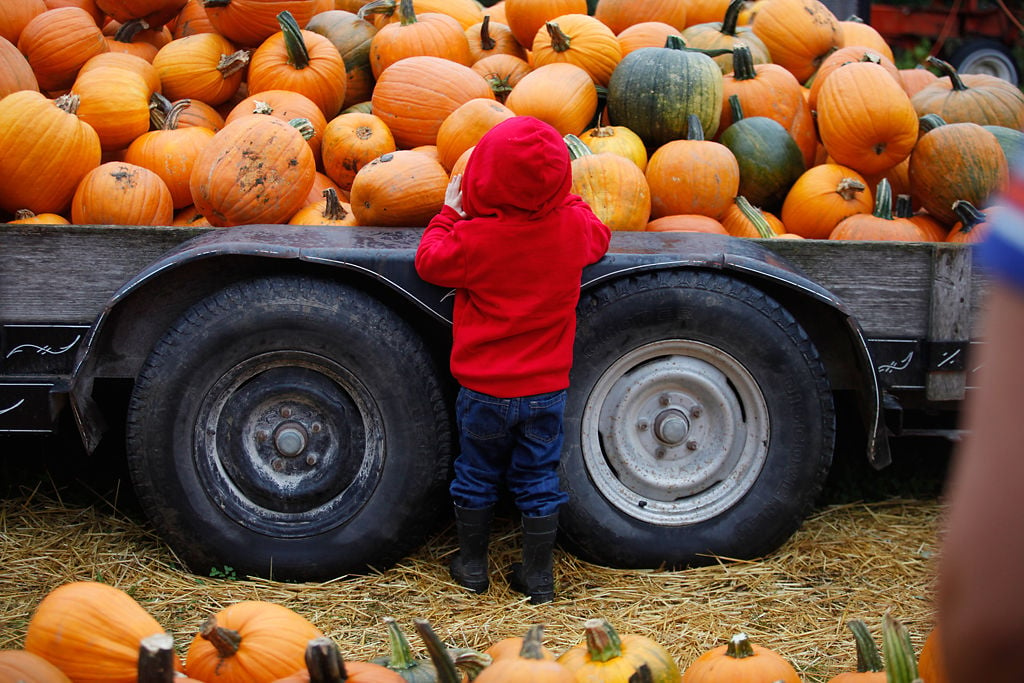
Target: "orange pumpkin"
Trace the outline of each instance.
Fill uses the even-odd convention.
[[[508,107],[490,98],[474,98],[461,105],[446,118],[438,130],[437,141],[437,149],[439,161],[449,173],[454,164],[462,153],[476,144],[483,135],[497,124],[516,115]]]
[[[176,16],[185,4],[185,0],[95,0],[98,8],[117,22],[124,23],[134,20],[140,20],[149,26],[162,26]]]
[[[303,118],[309,121],[314,132],[307,140],[317,162],[320,166],[323,138],[327,124],[327,120],[318,104],[300,92],[288,89],[271,89],[252,94],[247,97],[234,106],[225,118],[225,122],[229,123],[243,116],[254,114],[268,114],[287,122],[297,118]]]
[[[997,125],[1024,131],[1024,92],[1008,81],[989,74],[959,74],[951,64],[930,56],[928,62],[940,70],[943,76],[916,93],[911,100],[919,116],[931,113],[940,115],[947,123],[970,122],[980,125]]]
[[[862,62],[871,62],[882,65],[898,84],[903,88],[902,77],[899,70],[890,58],[886,57],[874,49],[856,45],[852,45],[837,49],[823,60],[812,82],[807,95],[809,105],[813,111],[817,111],[817,100],[821,87],[831,73],[837,69],[851,63]]]
[[[953,211],[958,220],[949,232],[945,240],[947,242],[971,244],[980,242],[987,234],[990,222],[989,211],[982,212],[967,200],[956,200],[953,205]]]
[[[681,35],[688,47],[709,50],[728,50],[729,52],[712,57],[725,76],[734,71],[732,50],[742,44],[749,53],[752,64],[764,64],[772,61],[767,47],[749,26],[738,26],[739,13],[745,4],[745,0],[730,0],[724,17],[712,22],[691,25],[684,29]]]
[[[7,649],[9,650],[0,650],[0,680],[23,683],[71,683],[70,679],[58,668],[40,656],[24,650]]]
[[[213,107],[199,100],[184,99],[171,103],[172,105],[178,102],[189,102],[179,114],[178,123],[179,127],[199,126],[208,128],[216,132],[225,125],[224,117]]]
[[[464,65],[442,58],[424,55],[408,57],[397,62],[383,72],[377,82],[371,99],[373,113],[382,119],[391,132],[399,149],[428,144],[436,144],[437,133],[443,120],[462,104],[473,98],[494,98],[493,92],[484,77]]]
[[[926,637],[918,658],[918,674],[925,683],[948,683],[949,679],[942,653],[941,644],[941,634],[940,627],[935,627]]]
[[[904,90],[881,65],[869,62],[849,63],[830,74],[823,84],[818,96],[818,125],[821,141],[830,156],[837,162],[865,174],[880,173],[896,165],[905,159],[917,143],[918,123],[914,108]]]
[[[566,14],[587,14],[587,0],[505,0],[505,6],[506,23],[510,28],[516,40],[526,49],[530,49],[535,36],[546,22]]]
[[[645,175],[636,164],[622,156],[606,152],[594,153],[577,136],[567,135],[566,140],[570,151],[572,178],[571,192],[581,196],[590,206],[599,219],[612,230],[643,231],[650,217],[651,209],[650,190]]]
[[[381,119],[375,115],[361,112],[351,112],[337,116],[329,122],[324,132],[322,151],[324,171],[341,189],[348,191],[357,172],[363,166],[383,154],[396,151],[396,147],[394,139],[390,131]]]
[[[406,57],[427,55],[447,59],[466,66],[472,64],[473,60],[464,30],[457,20],[445,14],[430,12],[417,14],[414,10],[412,0],[401,0],[399,7],[400,21],[383,25],[371,40],[369,56],[374,76],[378,79],[387,67]]]
[[[524,642],[524,637],[520,636],[510,636],[499,640],[493,643],[483,651],[484,653],[492,658],[492,662],[507,658],[515,658],[520,655]],[[539,650],[540,655],[544,659],[551,661],[557,660],[557,656],[552,650],[541,644]]]
[[[498,101],[504,103],[512,89],[532,68],[527,61],[514,55],[500,54],[494,54],[483,58],[473,64],[471,69],[485,78],[491,88],[493,94]]]
[[[515,681],[530,681],[530,683],[573,683],[576,679],[572,671],[558,662],[546,659],[543,653],[542,643],[543,627],[539,625],[531,626],[523,638],[523,644],[518,656],[500,658],[484,669],[475,679],[476,683],[509,683]]]
[[[651,190],[653,218],[677,214],[701,214],[717,219],[721,218],[738,193],[739,183],[739,164],[731,151],[720,143],[704,139],[699,120],[695,114],[690,114],[687,140],[673,140],[657,148],[650,157],[645,173]]]
[[[214,107],[227,102],[238,90],[244,76],[250,55],[242,50],[236,50],[233,44],[218,33],[199,33],[172,41],[160,49],[153,60],[163,86],[163,94],[171,100],[186,99],[198,100]]]
[[[731,0],[688,0],[687,7],[686,24],[690,26],[719,21],[726,13]]]
[[[828,683],[886,683],[887,679],[878,649],[871,636],[865,623],[860,620],[852,620],[846,624],[853,634],[856,643],[857,663],[857,670],[853,672],[843,672],[831,678]]]
[[[481,21],[483,16],[483,10],[480,4],[473,0],[414,0],[414,11],[418,13],[441,13],[452,17],[465,29]],[[401,16],[397,11],[400,0],[372,0],[368,3],[356,0],[355,11],[368,16],[373,15],[372,21],[380,27],[388,23],[401,22]],[[336,0],[336,8],[343,9],[338,3],[344,4],[348,0]]]
[[[515,39],[510,29],[507,25],[493,21],[488,13],[481,21],[465,29],[465,33],[470,51],[471,59],[473,64],[488,56],[496,54],[505,54],[512,55],[525,60],[527,56],[526,50]]]
[[[17,46],[32,68],[41,90],[46,91],[59,91],[69,88],[77,76],[79,70],[88,59],[109,49],[101,30],[87,11],[77,7],[63,7],[47,10],[37,15],[24,27],[18,39]]]
[[[290,12],[282,12],[279,16],[280,31],[266,38],[252,54],[249,65],[247,80],[249,95],[255,95],[268,90],[289,90],[305,96],[316,104],[326,119],[334,117],[339,111],[344,101],[347,84],[345,65],[341,55],[330,40],[317,33],[301,30]]]
[[[840,221],[830,234],[828,239],[839,240],[880,241],[925,241],[925,236],[915,223],[906,218],[894,216],[892,209],[892,193],[890,183],[884,179],[877,185],[874,210],[871,214],[860,213],[854,214]]]
[[[782,221],[772,214],[753,205],[742,195],[738,195],[722,217],[721,222],[728,233],[736,237],[751,238],[774,238],[786,233],[786,229]]]
[[[785,683],[801,683],[800,677],[789,662],[776,652],[750,642],[746,634],[740,633],[733,636],[728,644],[720,646],[706,652],[693,661],[686,670],[684,678],[687,683],[724,683],[728,681],[781,681]]]
[[[949,236],[951,231],[950,227],[942,223],[924,211],[915,213],[911,197],[908,193],[897,194],[893,210],[894,216],[909,219],[921,230],[924,240],[936,242],[945,241]]]
[[[181,209],[193,203],[189,182],[192,169],[198,157],[214,136],[214,131],[204,127],[179,127],[178,122],[181,112],[190,106],[189,100],[182,100],[171,107],[159,129],[144,133],[131,142],[123,157],[126,162],[147,168],[162,178],[171,194],[174,208]]]
[[[674,214],[653,219],[648,224],[646,230],[650,232],[693,232],[725,235],[729,234],[721,222],[713,218],[699,214]]]
[[[64,216],[53,213],[48,213],[36,214],[26,209],[22,209],[15,212],[15,216],[14,220],[9,221],[8,224],[41,224],[45,225],[56,224],[71,224]]]
[[[39,91],[39,85],[31,66],[15,45],[0,35],[0,99],[11,93],[23,90],[30,90]]]
[[[133,71],[143,78],[147,86],[148,93],[162,93],[162,87],[159,74],[151,63],[137,56],[126,53],[114,52],[105,52],[90,58],[82,67],[79,72],[79,79],[85,73],[94,68],[103,67],[114,67]]]
[[[370,64],[369,51],[371,42],[378,29],[373,24],[360,18],[355,13],[333,9],[314,15],[305,29],[322,35],[332,43],[341,56],[345,65],[346,77],[345,97],[342,108],[370,99],[375,78]]]
[[[914,68],[900,69],[900,74],[904,89],[912,99],[915,94],[926,86],[935,82],[939,78],[936,74],[920,65]]]
[[[316,170],[315,158],[302,133],[292,125],[272,116],[255,114],[237,119],[218,131],[196,160],[190,178],[190,188],[195,206],[215,227],[254,223],[284,223],[301,207],[313,182]]]
[[[303,207],[288,221],[291,225],[357,225],[355,217],[351,210],[351,206],[346,202],[341,201],[335,189],[329,187],[323,191],[323,199]]]
[[[538,31],[533,40],[531,57],[534,68],[556,63],[574,64],[585,70],[596,84],[607,87],[611,74],[621,59],[621,49],[614,33],[598,20],[585,14],[569,14],[550,20]]]
[[[646,148],[641,138],[626,126],[602,125],[604,110],[599,115],[597,125],[583,132],[579,137],[594,153],[607,152],[617,154],[633,161],[641,171],[646,170],[648,158]]]
[[[311,622],[295,611],[281,604],[256,600],[247,600],[234,603],[210,616],[188,646],[186,657],[186,668],[190,676],[209,683],[254,683],[274,681],[304,668],[306,647],[309,641],[323,635]]]
[[[638,634],[619,635],[606,619],[594,618],[584,622],[585,644],[568,649],[558,658],[558,662],[572,672],[578,681],[601,680],[627,680],[645,668],[652,681],[680,681],[680,668],[666,648],[652,639]]]
[[[752,23],[752,30],[763,42],[768,49],[773,62],[786,68],[803,84],[815,73],[823,59],[831,52],[842,44],[842,28],[838,20],[827,6],[819,0],[762,0]]]
[[[534,69],[524,76],[509,93],[506,104],[515,114],[533,116],[551,125],[563,135],[570,134],[577,135],[585,129],[596,113],[598,100],[597,91],[589,74],[583,68],[567,63],[551,63]],[[551,95],[558,92],[557,98]]]
[[[81,120],[91,125],[99,136],[101,147],[105,152],[125,149],[135,139],[149,130],[150,124],[149,98],[152,93],[143,78],[137,72],[117,67],[100,66],[81,73],[71,88],[71,93],[80,97],[78,115]]]
[[[81,178],[100,163],[102,154],[99,138],[94,129],[76,116],[78,96],[66,95],[53,102],[37,91],[25,90],[6,95],[0,102],[0,173],[4,180],[0,185],[0,208],[12,213],[20,209],[28,209],[36,213],[61,213],[67,208]],[[46,135],[38,134],[45,129]]]
[[[894,62],[895,58],[891,47],[886,39],[876,29],[859,18],[855,16],[849,19],[840,21],[843,37],[841,47],[852,46],[866,47],[879,53],[890,61]]]
[[[279,13],[287,10],[300,28],[306,26],[317,7],[317,0],[221,0],[217,2],[204,2],[207,18],[217,33],[223,36],[234,44],[243,47],[257,47],[266,39],[280,30],[278,20]]]
[[[26,25],[37,15],[45,12],[48,8],[43,0],[10,0],[0,5],[0,36],[13,44],[17,44],[19,36]]]
[[[96,224],[165,226],[172,224],[174,209],[173,200],[166,184],[156,173],[138,165],[112,160],[103,164],[89,172],[78,185],[71,206],[71,221],[76,224]]]
[[[172,36],[169,30],[162,26],[155,29],[146,27],[150,25],[140,20],[135,20],[121,24],[115,21],[110,22],[102,28],[110,51],[123,54],[129,54],[151,62],[159,48],[171,40]]]
[[[38,604],[29,622],[25,638],[24,649],[45,659],[60,669],[68,678],[79,683],[136,683],[140,641],[148,636],[163,632],[163,628],[138,602],[124,591],[111,585],[90,581],[78,581],[64,584],[50,591]],[[180,669],[180,662],[176,661],[176,667]]]
[[[639,4],[633,0],[601,0],[594,11],[594,17],[603,23],[615,34],[619,34],[631,26],[645,22],[657,22],[669,25],[680,31],[694,22],[688,21],[687,9],[688,5],[687,0],[650,0]]]
[[[825,163],[809,168],[796,181],[787,194],[781,209],[781,219],[788,232],[812,239],[826,239],[840,221],[854,213],[870,213],[873,208],[872,194],[862,175],[848,167],[832,163]]]
[[[619,43],[622,57],[642,47],[664,47],[669,36],[681,36],[680,30],[669,24],[661,22],[640,22],[627,27],[617,34],[617,39]]]
[[[172,37],[176,39],[197,33],[212,33],[216,32],[207,16],[203,0],[188,0],[173,22]]]
[[[350,203],[358,224],[364,226],[398,226],[413,227],[426,225],[443,207],[448,175],[440,163],[427,155],[410,150],[399,150],[378,157],[361,168],[353,179],[350,195]]]
[[[910,194],[920,200],[922,206],[939,221],[951,226],[958,220],[952,208],[955,200],[966,200],[982,210],[988,206],[992,197],[1006,188],[1008,181],[1008,166],[1005,156],[994,134],[982,126],[972,123],[950,123],[940,125],[921,136],[911,155],[909,166]]]

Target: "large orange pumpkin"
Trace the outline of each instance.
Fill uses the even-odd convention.
[[[530,49],[535,36],[546,22],[566,14],[587,14],[587,0],[505,0],[504,6],[507,23],[517,41],[526,49]]]
[[[809,168],[796,181],[787,194],[781,209],[781,219],[788,232],[812,239],[826,239],[840,221],[852,214],[871,212],[873,207],[872,193],[861,175],[853,169],[835,163],[824,163]]]
[[[136,73],[144,80],[147,86],[148,93],[162,93],[162,86],[158,72],[152,64],[141,57],[121,52],[105,52],[90,58],[80,69],[78,76],[80,78],[91,69],[102,67],[114,67],[128,70]]]
[[[136,683],[140,643],[144,638],[164,631],[158,622],[133,598],[120,588],[94,581],[78,581],[64,584],[50,591],[38,604],[29,622],[25,638],[24,649],[42,657],[59,668],[69,678],[77,683]]]
[[[353,180],[350,195],[350,203],[359,225],[368,226],[390,226],[409,227],[424,226],[443,207],[448,175],[439,162],[424,153],[410,150],[399,150],[378,157],[360,169]]]
[[[0,650],[0,681],[6,681],[22,683],[71,683],[70,679],[58,668],[40,656],[24,650],[7,649],[9,650]]]
[[[890,182],[883,178],[879,183],[876,190],[874,209],[872,213],[855,213],[840,221],[830,234],[828,239],[837,240],[878,241],[927,241],[925,234],[915,223],[908,218],[894,216],[892,208],[893,202]]]
[[[162,226],[170,225],[173,219],[174,207],[170,191],[160,176],[148,169],[131,163],[112,161],[103,164],[89,172],[78,185],[71,206],[71,219],[74,224]]]
[[[505,104],[518,115],[533,116],[551,125],[563,135],[570,134],[578,135],[594,117],[598,102],[597,91],[589,74],[583,68],[567,63],[552,63],[534,69],[525,75],[510,92]]]
[[[99,136],[101,147],[105,152],[126,149],[132,141],[149,130],[150,124],[149,100],[152,93],[144,79],[137,72],[114,66],[100,66],[80,73],[70,91],[80,98],[78,113],[79,118],[93,127]]]
[[[81,178],[100,163],[102,154],[99,138],[94,129],[76,116],[78,98],[70,94],[52,102],[39,92],[24,90],[5,96],[0,103],[0,175],[5,180],[0,185],[0,208],[12,213],[20,209],[28,209],[36,213],[61,213],[67,208]]]
[[[556,660],[563,666],[573,672],[577,681],[608,680],[628,680],[645,668],[651,680],[661,683],[674,683],[680,681],[680,671],[677,663],[664,646],[648,637],[637,634],[619,634],[606,619],[592,618],[584,623],[585,643],[568,649]]]
[[[570,152],[572,176],[571,192],[581,196],[590,206],[599,219],[612,230],[643,231],[650,217],[651,205],[650,190],[645,175],[635,163],[620,155],[607,152],[593,153],[587,145],[576,136],[570,135],[566,137]]]
[[[891,61],[896,61],[892,49],[888,42],[876,29],[859,18],[855,16],[839,22],[843,33],[842,47],[853,46],[862,46],[876,51]]]
[[[279,16],[280,31],[266,38],[252,54],[249,65],[247,81],[249,95],[255,95],[268,90],[288,90],[306,96],[318,106],[327,119],[334,117],[340,110],[345,98],[347,80],[345,63],[337,49],[329,39],[317,33],[301,30],[290,12],[282,12]]]
[[[322,154],[325,174],[333,180],[344,191],[349,191],[356,173],[363,166],[379,156],[396,150],[395,141],[390,131],[381,119],[375,115],[361,112],[342,113],[330,121],[324,132]]]
[[[763,42],[768,49],[773,61],[787,69],[802,83],[806,82],[817,70],[822,60],[832,51],[842,44],[842,29],[838,20],[827,6],[819,0],[762,0],[752,23],[752,30]]]
[[[882,65],[903,89],[902,75],[892,60],[876,50],[857,45],[852,45],[837,49],[823,60],[813,79],[807,95],[808,103],[813,111],[817,111],[817,97],[823,84],[832,72],[850,63],[861,62],[873,62]]]
[[[658,22],[667,24],[680,31],[694,22],[689,22],[687,14],[688,4],[687,0],[650,0],[643,2],[632,0],[601,0],[594,11],[594,17],[608,27],[616,35],[636,24],[646,22]]]
[[[432,12],[415,14],[412,0],[401,0],[399,7],[400,21],[386,24],[380,28],[371,41],[369,54],[370,62],[374,76],[378,78],[387,67],[406,57],[428,55],[446,59],[468,66],[473,62],[468,40],[462,26],[450,15]]]
[[[919,116],[932,113],[941,116],[947,123],[970,122],[980,125],[999,125],[1018,130],[1024,129],[1024,93],[1019,88],[1005,80],[989,74],[959,74],[951,64],[931,56],[928,61],[942,72],[943,76],[921,89],[912,98],[913,105]]]
[[[683,30],[681,35],[688,47],[709,50],[728,50],[723,54],[713,56],[724,76],[734,71],[733,49],[741,45],[748,51],[752,63],[757,64],[771,63],[771,57],[767,47],[749,26],[738,26],[739,13],[746,4],[745,0],[731,0],[723,18],[710,22],[690,25]]]
[[[785,683],[801,683],[800,677],[789,662],[773,650],[751,643],[745,633],[733,635],[728,644],[717,647],[702,654],[687,667],[684,676],[685,683],[724,683],[728,681],[781,681]]]
[[[643,47],[664,47],[669,36],[681,37],[681,32],[672,25],[661,22],[642,22],[631,25],[616,35],[620,46],[622,58],[634,51]]]
[[[9,0],[0,5],[0,36],[15,45],[23,29],[35,16],[44,12],[49,9],[43,0]]]
[[[593,17],[583,14],[571,14],[558,17],[547,22],[537,33],[532,42],[532,62],[535,68],[550,64],[563,62],[576,65],[584,69],[598,85],[607,86],[610,76],[621,59],[621,49],[615,35],[609,28]]]
[[[371,99],[372,111],[388,126],[398,147],[407,149],[415,146],[436,144],[437,133],[444,119],[461,105],[473,98],[494,98],[494,94],[485,78],[467,66],[442,58],[431,56],[412,56],[397,62],[383,72],[377,82]]]
[[[463,152],[475,145],[486,132],[502,121],[515,116],[514,112],[506,106],[490,98],[475,98],[461,105],[445,119],[438,131],[437,140],[437,149],[439,160],[449,173]]]
[[[238,90],[242,82],[250,56],[245,50],[236,50],[233,44],[220,34],[212,33],[197,33],[170,42],[159,50],[153,61],[161,80],[164,95],[171,100],[186,99],[198,100],[215,107],[228,101]]]
[[[270,89],[250,95],[234,106],[224,119],[227,124],[243,116],[257,113],[272,115],[286,122],[299,118],[307,119],[312,126],[313,134],[307,140],[319,167],[320,163],[323,139],[327,125],[327,120],[318,104],[302,93],[288,89]]]
[[[186,657],[186,669],[189,675],[207,683],[270,683],[304,668],[306,648],[309,641],[323,635],[316,626],[299,613],[281,604],[256,600],[247,600],[231,604],[210,616],[188,646]]]
[[[907,157],[916,144],[918,135],[918,121],[914,108],[904,90],[881,65],[869,62],[857,62],[844,65],[831,73],[825,81],[818,96],[818,125],[821,141],[828,153],[836,162],[866,174],[880,173],[895,166]]]
[[[526,59],[527,55],[526,50],[515,39],[507,25],[493,21],[490,14],[486,14],[481,21],[465,29],[465,34],[469,45],[472,62],[474,64],[485,57],[496,54],[507,54]]]
[[[49,10],[35,16],[22,30],[17,45],[32,68],[40,88],[44,91],[59,91],[71,86],[82,66],[88,59],[109,49],[101,30],[87,11],[77,7],[63,7]]]
[[[30,65],[22,54],[13,43],[0,36],[0,99],[11,93],[23,90],[32,90],[39,91],[39,84]]]
[[[302,133],[294,126],[270,115],[254,114],[237,119],[220,130],[197,158],[190,177],[190,187],[195,206],[214,226],[226,226],[250,223],[284,223],[301,207],[314,180],[316,169],[315,158]]]
[[[304,28],[310,20],[317,6],[317,0],[205,0],[204,4],[208,20],[217,32],[236,45],[244,47],[257,47],[267,38],[279,31],[278,16],[282,11],[288,11],[294,18],[300,28]]]

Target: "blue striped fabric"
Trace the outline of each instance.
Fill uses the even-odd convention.
[[[1004,211],[997,212],[992,222],[989,234],[980,246],[979,255],[982,266],[994,276],[1005,280],[1024,290],[1024,157],[1016,159],[1011,169],[1009,186],[999,202],[1008,208]]]

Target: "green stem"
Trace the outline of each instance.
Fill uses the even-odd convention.
[[[960,91],[970,89],[964,83],[957,70],[949,63],[933,56],[928,56],[926,61],[931,65],[935,67],[941,72],[940,76],[949,76],[953,91]]]
[[[550,38],[550,43],[553,50],[557,53],[561,53],[569,50],[571,45],[571,39],[559,26],[555,21],[546,21],[545,26]]]
[[[388,638],[391,654],[387,668],[400,671],[415,668],[418,664],[412,655],[408,641],[393,617],[385,617],[384,621],[388,632]],[[342,219],[345,215],[336,192],[333,188],[328,188],[323,193],[327,201],[327,207],[324,212],[325,217],[335,218],[328,215],[333,205],[342,210]]]
[[[968,200],[958,199],[952,204],[952,210],[957,217],[961,224],[960,231],[968,233],[980,224],[984,223],[987,219],[986,215]]]
[[[573,134],[566,134],[563,138],[569,151],[570,156],[570,160],[575,160],[581,157],[591,155],[592,151],[580,138]]]
[[[417,22],[417,18],[414,11],[413,0],[400,0],[398,12],[399,11],[400,22],[402,26],[407,26]]]
[[[437,683],[460,683],[458,673],[452,661],[447,654],[446,649],[431,627],[428,620],[417,618],[414,622],[415,628],[426,646],[431,660],[437,671]]]
[[[907,629],[902,624],[887,613],[883,618],[882,628],[886,675],[888,683],[911,683],[917,680],[917,667],[912,644]]]
[[[312,139],[316,133],[315,128],[309,118],[295,118],[288,121],[289,125],[297,129],[306,141]]]
[[[524,659],[541,660],[544,658],[542,641],[543,637],[543,625],[538,624],[530,627],[524,636],[520,652],[520,657]]]
[[[919,118],[919,135],[923,135],[928,132],[947,123],[939,114],[929,113]]]
[[[587,648],[591,661],[606,662],[622,656],[621,641],[616,631],[606,619],[600,618],[587,619],[584,624]]]
[[[892,194],[891,185],[887,178],[883,178],[878,184],[876,192],[876,198],[873,213],[874,216],[888,220],[893,220],[892,205]]]
[[[878,649],[865,623],[860,619],[848,621],[847,626],[853,634],[856,643],[857,661],[857,672],[861,673],[870,672],[883,672],[883,666]]]
[[[705,141],[705,136],[702,123],[698,115],[692,112],[687,115],[687,134],[686,139],[696,141]]]
[[[481,23],[480,36],[480,41],[481,49],[486,51],[493,50],[497,44],[493,37],[489,33],[490,14],[485,14]]]
[[[737,29],[738,19],[740,11],[745,4],[745,0],[731,0],[724,16],[720,32],[726,35],[735,37],[737,34]]]
[[[733,56],[733,76],[734,80],[741,81],[755,79],[757,74],[749,47],[741,43],[734,45]]]
[[[728,99],[731,114],[733,119],[733,123],[740,121],[744,118],[742,106],[740,102],[738,94],[731,94]]]
[[[739,633],[732,636],[727,646],[725,655],[733,658],[740,659],[754,656],[755,654],[748,637],[745,633]]]
[[[760,238],[775,238],[777,235],[768,222],[759,208],[753,206],[745,196],[737,195],[734,200],[738,208],[743,215],[754,227]]]
[[[289,57],[288,62],[298,70],[306,68],[309,64],[309,54],[299,26],[290,11],[284,10],[277,15],[277,20],[283,34],[285,47]]]

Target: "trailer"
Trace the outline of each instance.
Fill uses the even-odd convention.
[[[288,580],[320,580],[387,567],[415,549],[450,512],[446,489],[454,451],[453,386],[449,368],[452,293],[418,279],[412,263],[421,230],[261,225],[226,228],[5,225],[0,240],[0,432],[47,434],[69,426],[80,435],[84,459],[106,439],[121,439],[133,490],[158,536],[198,575],[228,565],[238,573]],[[955,435],[958,408],[971,388],[970,348],[984,284],[968,245],[744,239],[703,234],[615,232],[608,255],[583,273],[561,475],[569,499],[560,516],[560,542],[585,560],[616,567],[682,567],[728,558],[757,558],[779,547],[799,526],[815,502],[840,445],[881,468],[890,463],[890,440],[906,432]]]

